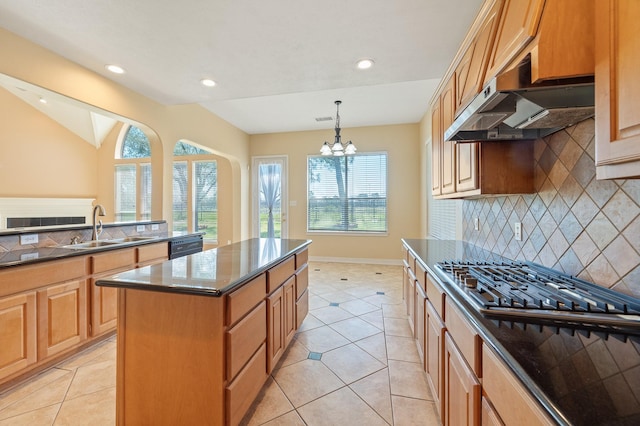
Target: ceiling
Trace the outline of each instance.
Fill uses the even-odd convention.
[[[309,0],[181,0],[109,0],[0,0],[0,26],[152,99],[165,105],[199,104],[249,134],[325,129],[334,127],[334,121],[315,121],[317,117],[335,117],[335,100],[340,99],[341,127],[352,127],[419,122],[427,109],[429,100],[480,7],[482,0],[326,0],[321,2]],[[371,57],[376,63],[370,70],[357,70],[356,60]],[[126,74],[116,75],[105,70],[105,64],[118,64],[126,70]],[[208,88],[199,83],[204,77],[217,81],[216,87]]]

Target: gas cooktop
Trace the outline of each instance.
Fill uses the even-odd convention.
[[[530,262],[440,261],[436,266],[459,293],[480,312],[489,317],[542,319],[567,323],[582,323],[606,326],[640,329],[640,300],[557,271]]]

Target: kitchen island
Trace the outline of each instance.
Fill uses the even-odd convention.
[[[116,412],[118,424],[237,424],[243,417],[308,312],[308,274],[307,265],[309,240],[251,239],[143,268],[126,272],[98,281],[97,286],[118,287],[118,342]]]

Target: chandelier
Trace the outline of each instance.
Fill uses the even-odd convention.
[[[333,145],[330,145],[326,140],[323,144],[320,151],[323,156],[327,156],[331,155],[335,156],[339,156],[355,154],[357,150],[354,144],[350,140],[346,144],[342,144],[340,132],[340,124],[339,107],[342,102],[340,100],[336,100],[335,103],[337,107],[336,119],[335,132],[335,139]]]

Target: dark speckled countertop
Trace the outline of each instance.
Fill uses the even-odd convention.
[[[640,425],[640,337],[630,330],[613,330],[609,332],[597,329],[560,323],[494,320],[483,316],[465,302],[447,283],[433,265],[443,260],[499,260],[504,258],[470,244],[458,241],[449,241],[406,239],[404,242],[420,263],[432,274],[439,277],[449,297],[466,313],[468,318],[479,330],[485,343],[491,346],[502,358],[531,393],[560,424],[585,425]]]
[[[176,293],[196,294],[206,296],[221,296],[255,277],[293,254],[306,248],[311,242],[310,240],[282,239],[250,239],[244,241],[186,256],[150,266],[121,273],[109,278],[101,279],[95,283],[99,286],[104,286]]]

